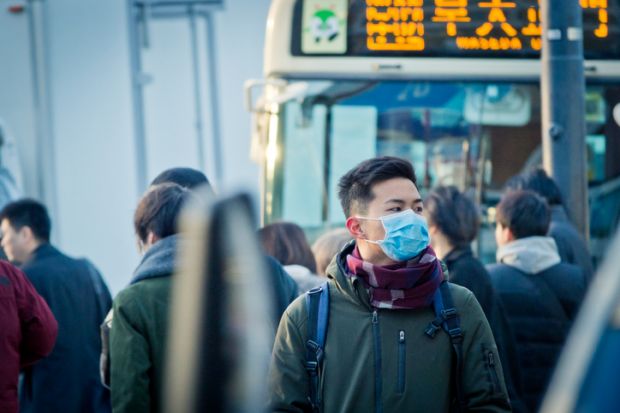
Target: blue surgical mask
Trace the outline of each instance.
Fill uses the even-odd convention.
[[[404,211],[375,218],[358,217],[358,218],[372,220],[380,220],[385,230],[385,236],[383,240],[366,240],[369,242],[379,245],[385,254],[391,259],[395,261],[407,261],[419,255],[430,243],[430,237],[427,223],[425,218],[415,213],[410,208]]]

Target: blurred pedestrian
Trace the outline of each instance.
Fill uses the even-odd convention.
[[[523,401],[532,412],[537,411],[548,382],[585,292],[586,281],[583,272],[579,267],[561,262],[555,241],[547,235],[550,219],[550,212],[546,202],[543,198],[531,191],[509,191],[497,206],[496,219],[497,263],[488,267],[492,281],[500,296],[515,338],[523,386]]]
[[[205,174],[198,170],[192,168],[182,167],[175,167],[163,171],[151,182],[150,186],[166,183],[175,183],[186,189],[193,190],[203,186],[211,188],[211,184]]]
[[[591,256],[585,241],[570,221],[567,215],[560,190],[554,180],[542,169],[535,169],[511,178],[506,185],[506,190],[530,190],[545,198],[551,210],[551,218],[548,235],[554,239],[557,245],[560,257],[563,262],[579,266],[583,271],[589,283],[594,273]]]
[[[58,323],[59,329],[55,347],[50,356],[35,365],[22,370],[24,374],[20,389],[20,412],[110,412],[110,393],[99,382],[99,356],[101,349],[99,327],[111,305],[110,293],[98,270],[87,259],[72,259],[50,244],[51,221],[44,205],[34,200],[24,199],[7,204],[0,213],[0,227],[2,231],[2,247],[10,260],[21,263],[21,268],[37,291],[47,302]]]
[[[429,193],[424,202],[425,212],[431,238],[431,244],[437,255],[447,265],[449,272],[449,281],[467,288],[474,293],[488,320],[498,347],[500,357],[513,410],[518,413],[526,410],[521,401],[521,377],[514,339],[500,299],[493,286],[488,272],[479,260],[474,255],[470,245],[478,235],[480,220],[478,209],[472,200],[453,186],[435,188]]]
[[[320,276],[325,276],[327,268],[338,252],[340,252],[345,245],[353,240],[349,232],[346,228],[337,228],[328,231],[319,237],[312,246],[312,250],[314,254],[315,258],[317,273]]]
[[[36,362],[50,353],[54,346],[58,329],[57,323],[47,304],[20,270],[7,262],[0,261],[0,412],[7,413],[18,413],[18,378],[20,370],[31,366]]]
[[[298,295],[298,286],[289,273],[285,271],[280,263],[275,259],[271,257],[265,257],[268,271],[271,278],[270,283],[273,289],[273,293],[275,298],[274,309],[274,321],[276,326],[279,322],[280,318],[288,306]],[[192,168],[182,167],[173,167],[162,172],[151,182],[150,186],[153,186],[165,183],[174,183],[190,190],[195,190],[202,187],[213,194],[213,189],[207,177],[200,171]]]
[[[487,321],[473,294],[463,287],[444,282],[444,269],[429,244],[428,231],[412,165],[405,159],[382,157],[364,161],[344,175],[339,182],[339,196],[346,218],[346,227],[356,241],[342,251],[327,270],[328,280],[326,293],[307,294],[293,302],[282,318],[275,341],[270,374],[270,406],[273,411],[284,412],[319,411],[326,412],[446,412],[450,410],[508,412],[510,408],[495,343]],[[312,297],[327,299],[325,307]],[[325,333],[325,346],[320,344]]]
[[[291,275],[297,284],[301,294],[321,284],[324,280],[320,278],[316,275],[316,265],[314,255],[307,240],[302,228],[296,224],[288,222],[278,222],[264,226],[258,231],[261,244],[265,252],[276,259],[283,265],[286,272]]]
[[[143,258],[134,273],[129,286],[120,292],[114,299],[113,310],[114,317],[110,333],[110,361],[111,365],[110,378],[113,411],[130,413],[151,412],[161,411],[161,401],[165,346],[168,328],[169,305],[172,277],[175,267],[175,257],[179,241],[177,233],[177,222],[182,206],[188,197],[189,192],[177,184],[162,184],[151,187],[140,200],[134,216],[134,228]]]

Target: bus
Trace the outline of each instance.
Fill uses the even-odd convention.
[[[363,159],[390,154],[411,160],[415,168],[421,194],[438,185],[454,185],[471,195],[481,207],[483,223],[478,242],[478,254],[485,262],[494,261],[495,246],[490,224],[504,184],[511,176],[542,164],[540,82],[541,18],[538,0],[273,0],[268,18],[264,54],[264,79],[246,82],[246,102],[253,115],[252,157],[261,165],[262,221],[291,220],[303,226],[311,238],[328,228],[340,226],[345,222],[336,194],[338,178]],[[620,0],[581,0],[585,59],[587,136],[586,141],[590,212],[590,244],[595,262],[601,257],[620,216]]]

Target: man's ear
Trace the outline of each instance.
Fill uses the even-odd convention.
[[[353,217],[349,217],[346,221],[346,227],[349,231],[352,237],[356,239],[365,237],[364,231],[361,227],[361,223],[359,218]]]
[[[151,246],[160,239],[160,238],[151,231],[150,230],[147,234],[146,244],[147,246]]]
[[[29,226],[25,225],[18,231],[18,232],[21,237],[25,240],[28,241],[37,239],[36,238],[32,230]]]
[[[507,242],[511,242],[517,239],[516,238],[513,233],[512,231],[509,227],[504,227],[503,229],[502,227],[504,237]]]

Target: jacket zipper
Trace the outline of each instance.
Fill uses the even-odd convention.
[[[404,394],[405,380],[406,354],[406,345],[405,334],[404,330],[399,330],[398,347],[399,360],[398,369],[398,385],[397,390],[398,394]]]
[[[374,341],[375,378],[375,413],[383,413],[382,396],[382,370],[381,347],[381,340],[380,329],[377,310],[375,309],[372,314],[372,321]]]
[[[500,387],[499,380],[496,369],[495,364],[494,355],[492,351],[489,351],[487,357],[487,362],[489,367],[492,380],[493,390],[494,393],[500,391]]]

